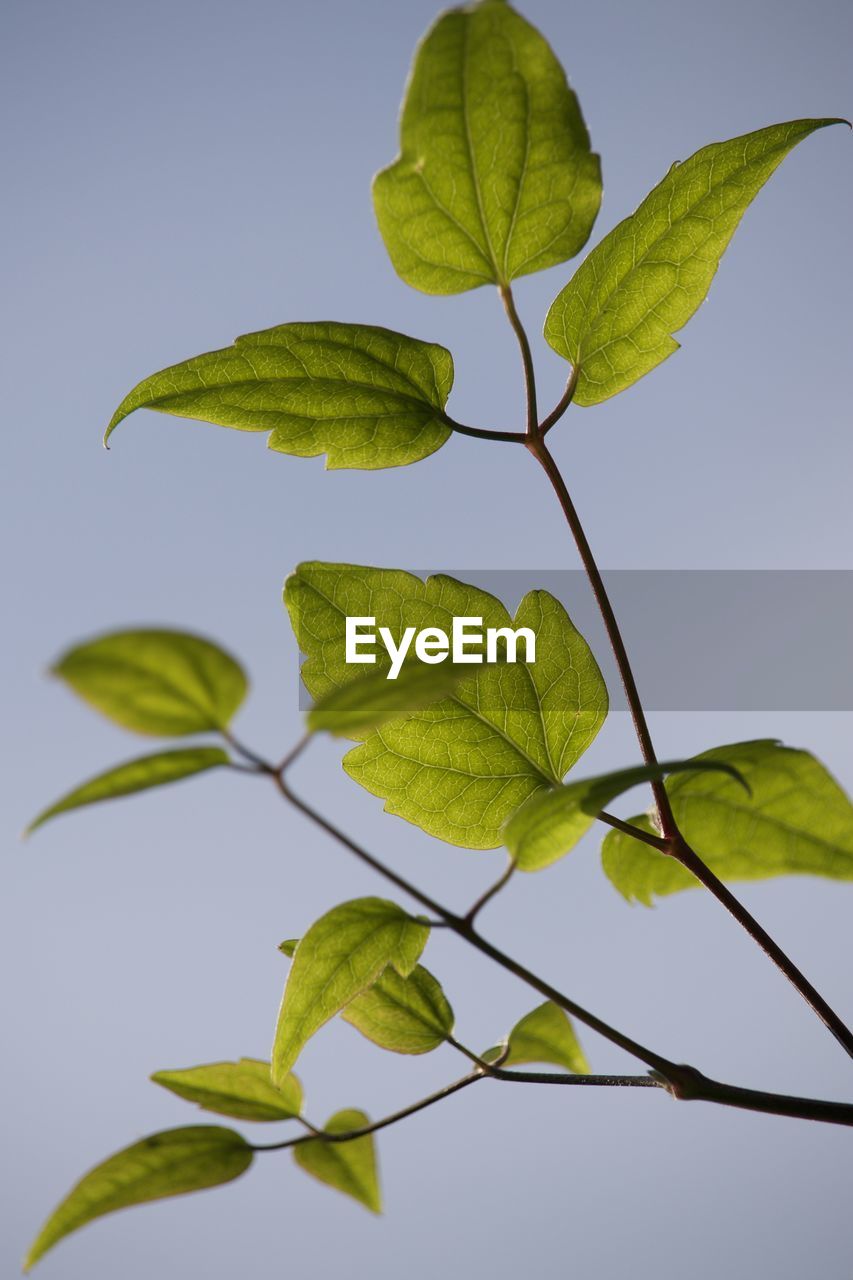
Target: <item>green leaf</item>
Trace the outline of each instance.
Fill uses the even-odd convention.
[[[538,1006],[518,1022],[509,1035],[509,1052],[502,1066],[520,1065],[526,1063],[543,1063],[556,1065],[576,1074],[588,1074],[590,1068],[568,1015],[554,1003],[548,1001]]]
[[[196,1103],[204,1110],[242,1120],[272,1122],[299,1117],[302,1107],[302,1087],[297,1077],[291,1073],[285,1077],[279,1087],[272,1084],[270,1062],[242,1058],[235,1062],[221,1062],[184,1069],[158,1071],[151,1076],[152,1081],[164,1087],[185,1100]]]
[[[594,739],[607,713],[607,691],[587,643],[574,628],[563,606],[544,590],[528,593],[513,619],[496,597],[441,574],[424,581],[404,571],[315,562],[301,564],[285,585],[285,600],[300,647],[307,656],[301,675],[310,694],[318,699],[358,678],[360,668],[345,662],[344,626],[346,616],[376,617],[376,627],[387,626],[398,645],[406,627],[452,629],[454,616],[482,618],[484,628],[528,627],[536,636],[536,661],[477,666],[459,682],[452,696],[364,735],[363,744],[346,754],[343,767],[362,786],[385,800],[385,808],[445,841],[469,848],[494,848],[502,844],[502,825],[535,790],[558,784]]]
[[[536,793],[509,819],[504,834],[506,845],[519,869],[530,872],[545,868],[569,852],[589,829],[600,813],[620,794],[644,782],[659,780],[671,774],[687,771],[716,771],[726,773],[743,783],[736,769],[722,761],[696,759],[636,766],[568,784],[554,790]]]
[[[272,1076],[275,1085],[284,1080],[309,1038],[364,990],[373,984],[389,965],[404,977],[413,971],[429,936],[429,925],[410,916],[393,902],[373,897],[351,900],[334,908],[312,925],[296,947],[285,988],[277,1025],[273,1053]]]
[[[55,816],[84,806],[128,795],[154,787],[168,784],[229,763],[229,757],[220,747],[197,747],[157,753],[126,762],[93,778],[73,790],[44,810],[29,825],[24,834],[29,834]]]
[[[826,119],[807,119],[780,124],[703,148],[681,164],[677,162],[632,215],[621,222],[593,249],[555,300],[546,318],[545,335],[553,349],[580,370],[573,401],[580,405],[594,405],[627,388],[671,355],[680,344],[671,336],[685,325],[706,297],[721,258],[749,204],[791,149],[813,131],[841,121]]]
[[[299,941],[298,938],[284,940],[278,947],[279,951],[287,957],[292,959]]]
[[[784,874],[814,874],[842,880],[853,880],[853,805],[828,771],[808,752],[785,747],[773,740],[759,740],[715,748],[695,758],[702,762],[722,761],[734,766],[750,785],[750,795],[732,779],[718,772],[682,774],[666,783],[676,821],[686,840],[719,878],[725,881],[756,880]],[[652,905],[652,898],[699,886],[699,882],[675,860],[626,835],[613,831],[604,839],[602,851],[603,868],[615,887],[628,899]],[[652,831],[647,817],[631,819],[632,824]]]
[[[453,1031],[454,1015],[439,983],[427,969],[419,965],[405,978],[389,967],[374,985],[357,997],[343,1010],[342,1017],[381,1048],[404,1054],[422,1054],[438,1048]]]
[[[375,670],[327,693],[315,703],[307,717],[308,727],[313,731],[324,731],[343,736],[360,736],[391,720],[421,709],[450,695],[470,669],[448,662],[431,666],[412,661],[405,663],[395,679],[389,679],[385,669]]]
[[[47,1220],[29,1251],[24,1266],[29,1269],[60,1240],[94,1219],[125,1207],[223,1184],[240,1176],[252,1163],[252,1149],[239,1134],[229,1129],[215,1126],[193,1126],[160,1132],[118,1152],[86,1174]]]
[[[371,469],[406,465],[432,454],[446,441],[451,433],[443,412],[453,381],[453,360],[448,350],[382,328],[329,322],[286,324],[237,338],[233,346],[196,357],[152,375],[137,385],[118,407],[108,427],[105,440],[126,416],[141,407],[247,431],[270,431],[268,445],[272,450],[303,457],[327,454],[327,467]]]
[[[373,1137],[369,1134],[341,1142],[329,1142],[321,1138],[309,1140],[293,1148],[293,1156],[299,1166],[320,1181],[352,1197],[377,1214],[381,1212],[381,1196],[379,1186]],[[361,1129],[370,1123],[365,1113],[355,1109],[345,1109],[332,1116],[325,1127],[325,1132],[335,1134]]]
[[[488,283],[507,284],[514,278],[573,258],[588,238],[601,201],[600,159],[591,153],[588,133],[576,98],[557,59],[542,36],[503,0],[483,0],[442,15],[417,50],[402,112],[400,157],[374,179],[374,203],[380,230],[395,269],[405,282],[429,294],[453,294]]]
[[[146,629],[106,634],[71,649],[62,656],[51,670],[88,703],[122,727],[144,734],[163,736],[180,736],[225,729],[242,702],[248,688],[246,675],[235,659],[214,643],[193,634],[170,630]]]

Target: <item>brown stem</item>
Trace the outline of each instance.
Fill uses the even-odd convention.
[[[533,438],[539,431],[535,376],[533,361],[528,337],[516,309],[511,288],[508,284],[499,286],[500,296],[510,324],[516,336],[520,350],[524,373],[527,410],[527,438]]]

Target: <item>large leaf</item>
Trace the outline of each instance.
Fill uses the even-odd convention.
[[[247,688],[246,675],[235,659],[214,643],[193,634],[164,629],[143,629],[106,634],[67,651],[52,668],[78,695],[117,724],[140,733],[161,736],[184,736],[226,727],[244,699]]]
[[[160,1132],[118,1152],[86,1174],[48,1219],[28,1252],[24,1265],[27,1270],[61,1239],[98,1217],[129,1206],[219,1185],[237,1178],[252,1162],[252,1149],[237,1132],[216,1126],[194,1126]]]
[[[454,1029],[454,1014],[439,983],[427,969],[419,965],[405,978],[393,969],[388,967],[374,985],[357,997],[343,1010],[342,1017],[369,1039],[384,1049],[405,1054],[420,1054],[431,1051],[443,1043]]]
[[[63,813],[98,802],[121,797],[154,787],[165,785],[229,763],[229,757],[220,747],[197,747],[157,753],[127,762],[97,776],[71,791],[39,814],[26,829],[28,835],[50,819]]]
[[[554,265],[574,256],[586,242],[599,208],[601,196],[600,160],[590,152],[589,138],[576,97],[567,84],[563,70],[543,37],[503,0],[481,1],[443,14],[417,50],[401,118],[401,155],[374,181],[374,200],[379,226],[395,269],[407,283],[430,294],[453,294],[487,283],[506,284],[516,277]]]
[[[519,869],[530,872],[545,868],[569,852],[589,829],[602,811],[618,796],[641,783],[658,780],[678,772],[717,771],[739,779],[737,770],[723,761],[697,759],[640,765],[567,784],[551,791],[535,793],[509,820],[504,831],[505,843]]]
[[[449,698],[382,726],[345,757],[344,766],[350,776],[386,802],[385,808],[450,843],[471,848],[493,848],[502,844],[502,826],[511,813],[535,791],[558,783],[591,743],[607,715],[607,692],[595,660],[561,604],[544,590],[528,593],[513,619],[500,602],[488,593],[440,574],[424,581],[406,572],[337,564],[305,563],[287,581],[284,597],[300,647],[307,656],[301,672],[310,695],[319,698],[359,677],[360,667],[345,662],[344,628],[346,616],[376,617],[377,626],[387,626],[398,645],[405,627],[452,629],[453,616],[482,618],[484,628],[529,627],[536,635],[536,661],[474,666]]]
[[[329,1142],[322,1139],[311,1139],[293,1148],[293,1155],[297,1164],[320,1181],[354,1198],[376,1214],[381,1212],[381,1197],[377,1171],[373,1137],[369,1134],[344,1142]],[[347,1109],[334,1114],[326,1124],[325,1131],[329,1133],[344,1133],[362,1128],[370,1123],[368,1117],[361,1110]]]
[[[759,740],[711,749],[695,759],[702,761],[723,761],[736,767],[751,787],[749,795],[732,779],[720,773],[690,773],[673,778],[666,783],[676,822],[688,842],[717,876],[725,881],[756,880],[784,874],[814,874],[842,880],[853,880],[853,805],[828,771],[808,752],[787,748],[772,740]],[[602,855],[605,872],[624,897],[651,905],[653,896],[664,896],[700,883],[674,859],[615,830],[604,839]],[[647,818],[633,818],[631,823],[651,829]]]
[[[373,671],[327,693],[314,704],[307,718],[309,728],[313,731],[324,731],[343,736],[359,736],[391,720],[421,709],[450,695],[463,676],[469,673],[469,669],[447,662],[432,666],[410,661],[405,664],[396,678],[390,679],[385,669]]]
[[[382,328],[329,322],[287,324],[239,337],[231,347],[198,356],[145,378],[120,404],[107,428],[106,439],[124,418],[141,407],[248,431],[271,431],[268,443],[273,450],[304,457],[327,454],[327,467],[371,469],[403,465],[422,459],[437,450],[451,434],[443,410],[453,382],[453,362],[448,350]]]
[[[633,214],[615,227],[593,250],[552,304],[545,324],[545,335],[552,348],[579,369],[574,401],[581,405],[595,405],[631,385],[679,348],[672,335],[684,326],[706,297],[720,260],[749,204],[791,149],[814,130],[839,122],[828,118],[791,121],[705,147],[682,163],[676,163]]]
[[[429,925],[410,916],[393,902],[373,897],[353,900],[335,907],[312,925],[297,945],[285,988],[276,1030],[272,1066],[273,1083],[278,1084],[284,1080],[309,1038],[379,977],[390,966],[404,977],[413,971],[429,936]]]
[[[544,1063],[560,1066],[573,1073],[588,1074],[590,1068],[568,1015],[554,1003],[547,1001],[534,1009],[516,1024],[508,1039],[509,1052],[503,1062],[503,1067],[528,1063]]]
[[[158,1071],[151,1076],[152,1081],[208,1111],[242,1120],[272,1122],[294,1118],[300,1115],[302,1106],[302,1087],[297,1077],[291,1073],[285,1077],[279,1087],[273,1086],[269,1062],[243,1058],[235,1062],[225,1061],[183,1069]]]

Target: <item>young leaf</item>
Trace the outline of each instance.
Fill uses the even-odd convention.
[[[51,672],[64,680],[84,700],[122,727],[144,734],[162,736],[183,736],[226,728],[242,702],[248,689],[245,673],[235,659],[214,643],[193,634],[170,630],[146,629],[106,634],[69,650],[57,662]]]
[[[397,677],[391,681],[385,668],[374,669],[342,686],[331,690],[315,702],[307,717],[308,728],[315,732],[324,731],[343,736],[361,736],[387,722],[421,709],[450,695],[463,677],[470,674],[470,668],[457,666],[448,661],[438,665],[427,665],[415,662],[406,662]]]
[[[546,318],[545,335],[553,349],[580,370],[573,401],[580,405],[594,405],[629,387],[679,348],[672,335],[685,325],[706,297],[720,260],[749,204],[791,149],[813,131],[841,121],[829,119],[807,119],[780,124],[703,148],[681,164],[677,162],[632,215],[616,226],[585,259],[569,283],[556,298]]]
[[[269,448],[304,458],[327,454],[327,468],[375,469],[410,464],[436,451],[451,435],[443,411],[453,383],[453,359],[446,349],[381,328],[329,322],[287,324],[239,337],[232,347],[201,355],[147,377],[122,401],[109,424],[105,440],[126,416],[141,407],[247,431],[270,431]]]
[[[301,672],[310,695],[319,698],[357,678],[359,669],[345,662],[345,616],[373,616],[378,627],[386,626],[398,644],[406,627],[437,627],[450,634],[454,617],[482,617],[484,627],[532,629],[536,638],[535,662],[526,663],[523,643],[514,662],[473,666],[448,698],[369,733],[344,759],[345,770],[364,787],[385,800],[385,808],[445,841],[469,848],[495,848],[502,843],[502,824],[535,790],[557,785],[594,739],[607,713],[607,691],[587,643],[574,628],[562,605],[545,591],[530,592],[521,603],[514,619],[492,595],[441,574],[424,581],[407,572],[314,562],[300,565],[285,585],[285,600],[299,644],[307,658]]]
[[[242,1120],[270,1122],[286,1120],[300,1116],[303,1098],[301,1083],[292,1073],[284,1077],[279,1088],[272,1084],[270,1063],[242,1057],[238,1062],[219,1062],[186,1069],[158,1071],[151,1076],[152,1081],[166,1088],[185,1100],[196,1103],[204,1110]]]
[[[191,776],[229,763],[228,755],[219,747],[197,747],[157,753],[127,762],[93,778],[70,792],[43,811],[29,825],[25,834],[30,834],[53,817],[77,808],[175,782]]]
[[[737,770],[723,761],[697,759],[637,766],[567,784],[550,791],[536,793],[511,817],[504,830],[505,843],[518,868],[530,872],[545,868],[569,852],[589,829],[600,813],[618,796],[641,783],[661,779],[670,774],[687,771],[719,771],[741,780]]]
[[[509,1066],[527,1063],[544,1063],[556,1065],[576,1074],[588,1074],[590,1068],[568,1015],[554,1003],[548,1001],[538,1006],[518,1022],[508,1037],[509,1052],[502,1065]]]
[[[82,1178],[48,1219],[30,1249],[24,1264],[28,1270],[60,1240],[96,1218],[125,1207],[223,1184],[240,1176],[252,1163],[252,1149],[239,1134],[229,1129],[215,1126],[192,1126],[157,1133],[113,1155]]]
[[[395,269],[407,283],[430,294],[453,294],[487,283],[506,284],[516,277],[552,266],[573,257],[588,239],[601,199],[600,163],[591,146],[579,106],[560,65],[544,38],[504,0],[484,0],[441,15],[416,52],[401,119],[401,155],[374,180],[374,203],[380,230]]]
[[[299,939],[287,939],[280,943],[277,949],[288,958],[292,958],[294,954],[299,941]]]
[[[343,1142],[329,1142],[321,1138],[309,1140],[293,1148],[293,1156],[299,1166],[320,1181],[352,1197],[377,1214],[381,1212],[381,1196],[379,1186],[373,1137],[369,1134]],[[335,1134],[358,1130],[369,1124],[369,1118],[361,1110],[347,1109],[334,1114],[326,1124],[325,1132]]]
[[[287,1075],[309,1038],[378,978],[390,966],[404,977],[413,971],[429,936],[429,925],[410,916],[393,902],[373,897],[353,900],[335,907],[312,925],[296,947],[285,988],[277,1025],[273,1052],[272,1079],[277,1086]]]
[[[695,759],[702,761],[724,761],[734,766],[749,784],[750,794],[729,777],[719,773],[683,774],[666,782],[676,822],[688,842],[717,876],[725,881],[754,880],[787,874],[814,874],[842,880],[853,880],[853,805],[828,771],[808,752],[788,748],[772,740],[759,740],[711,749]],[[651,905],[653,896],[664,896],[700,883],[676,861],[627,835],[613,831],[603,841],[602,859],[605,872],[623,896]],[[651,830],[647,818],[632,818],[632,824]]]
[[[381,1048],[404,1054],[422,1054],[433,1050],[443,1043],[453,1031],[454,1015],[439,983],[427,969],[418,964],[408,977],[402,977],[395,969],[387,968],[375,984],[356,998],[343,1010],[342,1017]]]

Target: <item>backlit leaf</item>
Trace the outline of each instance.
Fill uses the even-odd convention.
[[[356,998],[343,1010],[342,1017],[369,1039],[384,1049],[406,1054],[420,1054],[431,1051],[443,1043],[454,1028],[454,1015],[439,983],[427,969],[419,965],[405,978],[392,968],[387,968],[375,984]]]
[[[242,1120],[255,1121],[281,1121],[299,1116],[302,1106],[302,1087],[297,1077],[291,1073],[285,1077],[279,1087],[272,1084],[270,1062],[243,1058],[235,1062],[220,1062],[184,1069],[158,1071],[151,1076],[151,1080],[205,1110]]]
[[[192,1126],[157,1133],[115,1154],[84,1176],[48,1219],[30,1249],[24,1265],[27,1270],[61,1239],[98,1217],[129,1206],[219,1185],[235,1179],[250,1166],[253,1154],[250,1147],[237,1132],[216,1126]]]
[[[315,703],[307,717],[308,727],[313,731],[327,731],[334,734],[348,736],[361,735],[391,720],[418,710],[444,698],[454,691],[463,676],[469,674],[469,668],[456,666],[447,661],[439,665],[425,665],[411,660],[403,666],[396,678],[390,679],[385,668],[377,669],[327,693]]]
[[[406,627],[441,629],[450,635],[454,616],[482,618],[484,628],[528,627],[536,637],[536,661],[526,663],[524,644],[519,644],[518,661],[476,666],[457,685],[452,696],[364,735],[363,744],[346,754],[343,767],[359,784],[385,800],[385,808],[450,843],[471,848],[493,848],[501,845],[503,822],[535,791],[558,784],[594,739],[607,713],[607,692],[595,660],[561,604],[546,591],[532,591],[522,601],[514,619],[491,594],[440,574],[425,581],[406,572],[318,562],[301,564],[285,585],[285,600],[300,647],[307,656],[301,675],[310,694],[318,698],[359,678],[361,668],[345,662],[344,628],[346,616],[375,616],[377,627],[386,626],[398,645]]]
[[[121,403],[107,428],[106,439],[124,418],[140,407],[247,431],[270,431],[268,446],[275,451],[306,457],[327,454],[327,468],[373,469],[405,465],[430,455],[446,441],[451,431],[442,413],[453,382],[453,361],[447,349],[377,327],[327,322],[286,324],[239,337],[231,347],[198,356],[145,378]]]
[[[538,1006],[518,1022],[509,1035],[509,1052],[502,1065],[506,1067],[528,1063],[543,1063],[556,1065],[576,1074],[588,1074],[590,1068],[568,1015],[554,1003],[548,1001]]]
[[[684,162],[677,162],[632,215],[620,223],[594,248],[553,303],[546,320],[545,336],[555,351],[580,369],[574,399],[578,405],[594,405],[629,387],[679,348],[673,334],[684,326],[705,299],[722,256],[749,204],[791,149],[813,131],[841,121],[829,119],[805,119],[780,124],[703,148]]]
[[[229,763],[229,757],[220,747],[197,747],[157,753],[127,762],[97,776],[71,791],[39,814],[27,828],[27,835],[55,816],[88,805],[111,799],[118,798],[157,786],[165,785]]]
[[[311,1139],[293,1148],[293,1156],[298,1165],[320,1181],[354,1198],[374,1213],[380,1213],[382,1208],[373,1137],[369,1135],[334,1143],[323,1139]],[[344,1133],[362,1128],[370,1123],[365,1113],[359,1110],[347,1109],[337,1113],[330,1118],[325,1127],[327,1133]]]
[[[599,158],[590,152],[589,138],[576,97],[567,84],[563,70],[544,38],[504,0],[482,0],[442,15],[418,47],[401,117],[401,155],[374,180],[374,201],[379,226],[395,269],[407,283],[430,294],[451,294],[489,283],[506,284],[516,277],[552,266],[574,256],[587,240],[601,201]]]
[[[724,881],[756,880],[784,874],[814,874],[842,880],[853,880],[853,804],[828,771],[808,752],[785,747],[773,740],[761,740],[714,748],[695,759],[702,761],[723,761],[736,767],[750,785],[750,795],[732,779],[720,773],[682,774],[666,783],[676,821],[685,838],[715,874]],[[699,886],[699,882],[673,858],[614,830],[603,841],[602,859],[605,872],[623,896],[651,905],[653,897]],[[631,818],[632,824],[651,829],[647,818]]]
[[[272,1070],[273,1081],[277,1084],[285,1078],[311,1036],[369,986],[390,966],[404,977],[413,971],[429,936],[429,925],[410,916],[394,903],[383,899],[370,897],[353,900],[335,907],[312,925],[297,945],[286,983],[275,1036]]]
[[[248,683],[244,672],[235,659],[214,643],[190,633],[157,628],[108,633],[71,649],[60,658],[52,670],[84,700],[122,727],[144,734],[163,736],[182,736],[226,728],[245,697]]]
[[[551,791],[535,793],[508,821],[504,834],[506,845],[519,870],[534,871],[547,867],[571,850],[588,830],[601,812],[618,796],[641,783],[661,779],[670,774],[687,771],[719,771],[738,779],[737,769],[721,761],[696,759],[637,766],[567,784]]]

